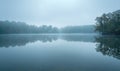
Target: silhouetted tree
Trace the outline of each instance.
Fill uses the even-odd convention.
[[[96,31],[100,32],[102,34],[108,34],[119,35],[120,33],[120,10],[116,11],[112,13],[104,14],[100,17],[97,17],[96,20],[97,21],[96,24]]]

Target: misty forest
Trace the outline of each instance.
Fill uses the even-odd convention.
[[[120,71],[120,16],[120,0],[0,0],[0,55],[0,71]]]
[[[97,17],[96,20],[96,25],[92,25],[76,26],[68,26],[60,28],[54,27],[50,25],[49,26],[45,25],[40,26],[30,25],[27,24],[23,22],[7,21],[0,21],[0,34],[18,34],[23,33],[21,34],[30,33],[99,33],[105,35],[119,35],[120,33],[120,10],[110,13],[106,14],[104,14],[100,17]]]
[[[97,17],[96,20],[97,21],[96,24],[95,30],[104,35],[120,35],[120,10],[110,13],[106,14],[104,14],[100,17]]]
[[[7,21],[0,21],[0,34],[12,34],[27,33],[94,33],[94,26],[93,25],[81,26],[69,26],[61,28],[54,27],[50,25],[50,26],[45,25],[41,26],[37,27],[39,26],[29,25],[25,24],[27,23],[22,22],[18,22],[12,21],[13,22]]]

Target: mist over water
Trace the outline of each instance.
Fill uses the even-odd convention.
[[[120,0],[0,0],[0,71],[120,71],[120,16]]]
[[[53,34],[9,34],[7,35],[3,34],[5,35],[0,35],[0,70],[2,71],[6,71],[10,70],[11,71],[27,71],[31,70],[36,71],[60,71],[68,71],[66,70],[75,71],[82,71],[80,70],[87,71],[104,71],[108,70],[109,71],[114,71],[112,70],[118,71],[120,70],[119,66],[120,64],[119,55],[119,51],[116,51],[116,49],[119,50],[119,46],[117,45],[120,43],[116,43],[114,42],[119,42],[119,37],[116,38],[112,36],[101,37],[96,34]],[[111,43],[107,43],[107,41],[111,41]],[[112,46],[114,47],[116,48],[112,48]]]

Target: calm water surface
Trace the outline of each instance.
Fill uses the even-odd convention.
[[[27,35],[23,34],[19,35],[13,34],[15,35],[10,34],[12,35],[0,35],[0,71],[120,71],[120,40],[119,36],[101,36],[90,34],[83,35],[79,34],[61,34],[57,35],[53,34],[49,35],[29,34]]]

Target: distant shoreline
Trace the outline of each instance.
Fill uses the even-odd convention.
[[[31,34],[33,33],[25,34],[24,33],[22,34],[18,33],[20,34],[0,34],[0,36],[4,35],[2,36],[7,35],[83,35],[92,36],[96,35],[94,36],[99,35],[101,34],[95,33],[46,33],[40,34],[42,33],[38,34],[39,33],[35,34],[36,33]]]

